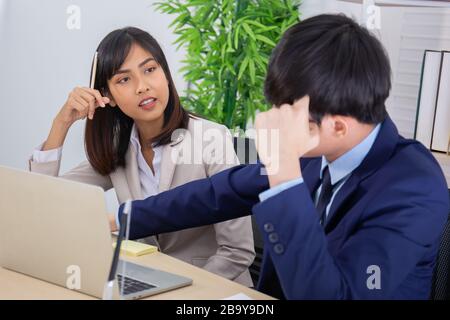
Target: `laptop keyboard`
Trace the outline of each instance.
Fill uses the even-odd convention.
[[[140,281],[130,278],[125,276],[124,281],[123,280],[122,275],[118,274],[117,277],[118,282],[119,286],[119,289],[122,290],[122,284],[124,285],[123,292],[124,295],[130,294],[150,289],[155,288],[156,286]]]

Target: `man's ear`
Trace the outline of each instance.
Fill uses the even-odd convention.
[[[346,117],[340,116],[333,116],[333,124],[334,134],[338,137],[342,137],[346,135],[348,133],[349,125],[347,121]]]

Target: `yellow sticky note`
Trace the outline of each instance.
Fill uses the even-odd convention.
[[[158,248],[155,246],[150,245],[143,243],[138,242],[129,240],[123,240],[121,246],[121,253],[123,253],[132,256],[139,256],[151,253],[157,252]],[[115,249],[116,243],[114,241],[113,246]]]

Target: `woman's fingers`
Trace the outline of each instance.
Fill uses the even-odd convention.
[[[97,90],[89,88],[83,87],[77,87],[70,93],[68,103],[69,108],[74,109],[79,113],[78,117],[85,118],[87,117],[92,120],[97,107],[106,107],[106,103],[110,103],[110,99],[106,97],[102,97],[101,93]]]
[[[105,103],[109,103],[109,99],[106,97],[102,97],[99,91],[94,89],[88,88],[82,88],[83,92],[83,97],[89,101],[89,109],[88,116],[92,121],[95,111],[96,107],[106,107]]]
[[[104,101],[105,100],[103,99],[107,97],[102,97],[99,91],[95,89],[87,88],[83,88],[84,90],[94,96],[96,100],[98,105],[102,107],[104,107],[106,106]]]
[[[88,103],[88,109],[89,107],[88,114],[88,118],[92,120],[93,116],[96,106],[96,101],[95,96],[94,96],[90,93],[82,89],[83,90],[79,92],[79,96],[83,99]]]
[[[83,114],[85,113],[87,114],[88,109],[89,105],[85,100],[80,97],[76,95],[73,95],[69,101],[70,106],[75,109],[79,112]]]
[[[74,99],[71,103],[71,107],[77,111],[80,118],[85,118],[88,112],[88,107],[84,105],[85,104],[79,102],[75,100]]]
[[[79,94],[79,96],[87,102],[89,107],[88,114],[88,118],[92,120],[96,108],[98,107],[95,95],[83,88],[81,88],[81,89],[78,94]]]

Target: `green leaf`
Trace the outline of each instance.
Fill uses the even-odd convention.
[[[262,56],[254,56],[254,60],[257,66],[259,67],[262,72],[266,72],[267,66],[268,65],[264,63],[261,57]]]
[[[261,29],[263,29],[268,28],[257,21],[253,20],[246,20],[246,23],[249,24],[255,25],[257,27]]]
[[[229,32],[227,36],[227,40],[228,50],[233,49],[232,40],[232,34]]]
[[[251,82],[252,84],[255,83],[256,77],[255,66],[254,61],[249,59],[249,70]]]
[[[236,75],[234,68],[229,61],[226,61],[225,63],[227,67],[228,71],[229,70],[235,77]]]
[[[254,40],[256,40],[255,35],[249,26],[244,22],[243,21],[242,26],[249,36]]]
[[[261,35],[262,34],[258,34],[256,35],[256,39],[257,39],[271,46],[271,47],[275,47],[276,46],[275,42],[274,42],[265,36]]]
[[[234,48],[237,49],[238,49],[239,39],[239,35],[240,27],[242,26],[238,25],[234,32]]]
[[[221,51],[221,61],[224,61],[227,47],[227,45],[225,42],[222,46]]]
[[[255,20],[246,20],[246,23],[251,24],[257,27],[262,32],[266,32],[277,29],[279,27],[277,26],[265,26],[259,22]]]
[[[243,61],[241,65],[240,66],[238,74],[238,80],[240,80],[248,65],[250,60],[248,56],[246,56]]]

